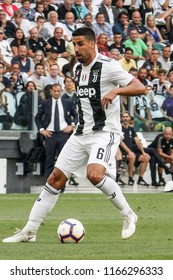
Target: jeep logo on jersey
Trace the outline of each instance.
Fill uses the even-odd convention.
[[[96,95],[96,90],[93,88],[89,88],[83,87],[85,88],[79,88],[79,86],[77,86],[77,95],[80,97],[86,97],[90,98]]]

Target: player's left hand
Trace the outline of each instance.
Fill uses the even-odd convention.
[[[115,98],[116,97],[115,92],[111,91],[105,95],[102,100],[102,107],[107,109],[109,104],[112,104],[112,102]]]

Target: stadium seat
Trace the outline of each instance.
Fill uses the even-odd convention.
[[[131,4],[131,0],[125,0],[124,2],[124,6],[130,6]]]
[[[62,70],[62,67],[66,64],[70,62],[66,59],[64,58],[58,58],[58,64],[61,70]]]
[[[143,65],[145,61],[146,60],[138,60],[137,63],[137,69],[139,70]]]
[[[6,96],[7,98],[8,107],[8,111],[13,118],[14,115],[16,110],[15,107],[15,103],[14,96],[9,92],[3,92],[2,96]]]

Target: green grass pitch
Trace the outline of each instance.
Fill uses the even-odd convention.
[[[82,260],[163,260],[173,260],[173,198],[172,193],[142,194],[138,193],[136,194],[125,194],[128,201],[139,217],[137,230],[134,236],[128,240],[121,240],[121,233],[122,221],[120,215],[116,208],[112,205],[104,195],[100,194],[62,194],[55,207],[45,220],[38,231],[36,243],[27,243],[9,244],[1,243],[0,248],[0,260]],[[6,194],[0,196],[0,240],[13,234],[16,228],[22,228],[26,222],[31,208],[37,196],[29,194]],[[75,218],[80,220],[84,225],[86,232],[84,239],[80,244],[61,244],[58,239],[56,232],[58,224],[66,218]]]

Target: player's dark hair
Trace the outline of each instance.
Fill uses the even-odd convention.
[[[79,36],[85,36],[86,39],[90,41],[94,41],[94,42],[96,41],[96,37],[94,31],[91,29],[87,27],[82,27],[77,29],[72,33],[73,38],[74,37]]]

